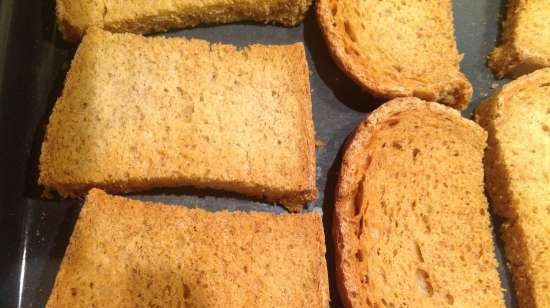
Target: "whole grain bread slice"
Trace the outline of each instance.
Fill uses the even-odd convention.
[[[508,0],[506,17],[503,23],[500,46],[494,49],[489,58],[488,64],[495,72],[498,78],[502,78],[506,75],[515,78],[523,74],[529,73],[544,67],[550,67],[550,3],[546,0]]]
[[[524,76],[504,86],[479,106],[476,112],[476,119],[489,133],[485,164],[487,185],[492,207],[504,220],[501,231],[507,257],[520,307],[550,307],[550,85],[550,67]]]
[[[328,45],[337,64],[351,78],[371,94],[385,98],[413,96],[432,101],[437,101],[459,109],[466,108],[472,95],[472,88],[466,77],[459,71],[459,63],[462,57],[458,53],[455,41],[451,1],[447,0],[438,1],[396,0],[381,1],[375,0],[356,1],[352,0],[319,0],[317,4],[317,15]]]
[[[292,27],[302,21],[306,12],[311,4],[311,0],[173,0],[161,1],[139,0],[57,0],[56,12],[59,28],[66,40],[75,41],[80,39],[88,28],[95,26],[114,32],[123,32],[142,33],[161,32],[176,28],[192,27],[201,24],[210,24],[227,23],[241,21],[251,21],[268,23],[273,22]]]
[[[457,111],[441,105],[414,98],[399,98],[384,104],[365,119],[351,136],[346,146],[337,188],[333,229],[335,241],[337,283],[345,307],[504,307],[503,298],[497,271],[486,199],[483,192],[483,153],[487,134],[476,124],[461,117]]]
[[[66,80],[64,89],[53,110],[42,147],[39,182],[48,190],[57,192],[63,197],[81,196],[94,186],[116,194],[160,187],[189,186],[227,190],[283,204],[292,210],[301,210],[306,202],[316,199],[315,144],[307,63],[303,44],[272,46],[255,45],[239,50],[232,45],[210,44],[206,41],[175,38],[148,38],[132,34],[114,34],[93,28],[83,40],[77,51]]]
[[[295,214],[279,214],[252,212],[207,212],[203,210],[143,202],[108,195],[100,190],[92,189],[87,197],[76,224],[46,307],[282,307],[328,307],[329,298],[323,227],[321,217],[318,213]]]

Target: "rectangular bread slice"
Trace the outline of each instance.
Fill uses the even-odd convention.
[[[95,189],[90,191],[76,224],[46,307],[52,308],[57,307],[328,307],[329,296],[323,227],[321,217],[318,213],[295,214],[276,214],[252,212],[207,212],[203,210],[143,202],[108,195],[102,191]]]
[[[508,0],[507,6],[507,13],[503,25],[503,29],[500,46],[494,49],[489,58],[488,64],[495,72],[498,78],[508,75],[514,78],[541,68],[550,66],[550,2],[547,0]]]
[[[481,104],[476,113],[477,120],[489,133],[488,145],[485,162],[486,176],[491,205],[504,220],[501,231],[505,249],[520,307],[550,307],[550,67],[524,76],[506,85]]]
[[[283,204],[293,210],[300,210],[306,202],[316,198],[315,151],[308,69],[303,45],[269,46],[254,45],[240,50],[233,46],[176,38],[147,38],[132,34],[116,34],[94,29],[84,38],[71,65],[62,94],[54,107],[42,147],[39,183],[65,197],[81,196],[94,187],[117,193],[146,190],[157,187],[192,186],[227,190]]]
[[[172,0],[162,1],[140,0],[57,0],[56,6],[58,26],[65,39],[73,41],[80,39],[88,28],[94,26],[115,32],[147,33],[165,31],[174,28],[190,27],[206,23],[210,24],[235,22],[240,21],[273,22],[288,26],[297,25],[304,17],[305,13],[311,4],[311,0],[236,0],[232,1],[222,0]]]

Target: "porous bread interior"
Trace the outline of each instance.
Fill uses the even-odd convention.
[[[85,194],[92,187],[102,188],[110,192],[140,191],[157,187],[192,186],[227,190],[282,203],[292,210],[300,210],[306,202],[316,198],[314,134],[307,64],[302,44],[271,46],[254,45],[240,50],[233,46],[179,38],[148,38],[131,34],[112,34],[95,28],[84,38],[71,65],[62,95],[54,106],[42,148],[39,183],[65,197],[73,197]]]
[[[472,88],[465,76],[459,70],[459,63],[462,57],[458,53],[454,36],[452,9],[450,1],[418,1],[414,0],[390,1],[321,0],[318,4],[318,13],[322,29],[335,59],[342,69],[367,90],[375,95],[390,98],[404,96],[414,96],[429,100],[434,100],[463,110],[468,104],[472,94]]]
[[[274,22],[289,26],[296,25],[304,18],[305,13],[311,4],[311,0],[173,0],[161,1],[139,0],[57,0],[57,15],[59,27],[65,39],[74,41],[80,39],[87,29],[93,26],[100,27],[113,32],[122,32],[143,33],[160,32],[175,28],[193,27],[199,24],[210,23],[226,23],[239,21]]]
[[[335,230],[338,254],[337,263],[340,287],[348,307],[504,307],[494,252],[486,200],[483,191],[483,170],[482,161],[486,135],[482,129],[446,107],[410,98],[390,101],[369,116],[355,132],[346,151],[337,195]]]
[[[98,190],[92,190],[88,196],[76,224],[46,307],[52,308],[65,307],[238,307],[328,307],[329,298],[323,227],[321,217],[318,213],[293,214],[280,214],[249,212],[207,212],[203,210],[138,201],[108,195]]]
[[[489,144],[486,157],[486,175],[491,204],[499,215],[505,219],[501,232],[505,245],[505,249],[520,307],[550,307],[550,230],[550,69],[542,69],[509,83],[480,105],[477,111],[477,121],[489,132]]]
[[[521,75],[529,73],[541,68],[550,66],[550,6],[547,0],[509,0],[507,3],[507,11],[505,19],[503,22],[503,30],[500,43],[498,47],[494,49],[489,58],[488,64],[495,72],[498,78],[502,78],[506,75],[516,78]]]

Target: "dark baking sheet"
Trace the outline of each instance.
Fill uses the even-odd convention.
[[[40,189],[36,184],[39,149],[48,117],[56,98],[60,93],[64,78],[76,46],[63,42],[55,27],[54,0],[1,0],[0,5],[0,307],[43,307],[46,302],[80,207],[83,200],[61,201],[44,201],[40,199]],[[328,252],[327,258],[330,276],[332,307],[339,307],[339,299],[334,287],[332,241],[330,231],[334,187],[338,171],[342,145],[346,137],[367,114],[381,103],[363,92],[336,68],[323,41],[311,9],[303,24],[294,28],[248,24],[240,24],[200,27],[195,29],[169,32],[167,36],[186,36],[242,46],[254,43],[281,44],[301,41],[305,43],[310,68],[314,117],[317,139],[326,144],[317,150],[317,184],[320,191],[319,199],[306,210],[323,210]],[[455,26],[459,49],[465,54],[462,67],[474,87],[473,102],[463,115],[470,117],[472,111],[483,98],[492,92],[497,83],[485,65],[486,56],[495,44],[504,0],[455,0],[454,4]],[[159,201],[209,209],[252,210],[284,212],[283,208],[207,190],[173,189],[134,195],[138,199]],[[496,247],[503,287],[510,291],[509,278],[502,261],[501,244],[497,239]],[[516,307],[511,292],[506,291],[507,307]]]

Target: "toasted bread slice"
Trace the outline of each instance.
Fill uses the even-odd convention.
[[[346,307],[446,307],[452,305],[459,307],[504,307],[503,298],[497,271],[486,200],[483,191],[483,153],[487,134],[476,124],[461,117],[457,111],[441,105],[414,98],[401,98],[390,101],[375,111],[362,122],[347,143],[337,189],[333,230],[336,246],[337,283]]]
[[[303,20],[305,13],[311,4],[311,0],[211,0],[207,1],[185,0],[152,1],[148,0],[57,0],[57,17],[59,28],[66,40],[75,41],[80,39],[88,28],[94,26],[115,32],[149,33],[165,31],[175,28],[193,27],[199,24],[209,23],[210,24],[234,22],[238,21],[273,22],[288,26],[296,25]]]
[[[341,69],[366,90],[376,96],[387,98],[414,96],[432,101],[437,101],[459,109],[464,109],[468,104],[472,95],[472,87],[466,78],[459,70],[459,63],[462,56],[458,54],[454,34],[451,0],[434,1],[398,0],[379,1],[375,0],[356,1],[352,0],[319,0],[317,6],[318,19],[334,59]]]
[[[489,133],[488,145],[485,162],[486,176],[491,204],[497,213],[503,217],[505,221],[501,228],[505,249],[520,307],[550,307],[550,67],[524,76],[506,85],[481,104],[476,111],[476,119]]]
[[[108,195],[99,190],[92,190],[89,194],[79,216],[46,307],[276,307],[328,307],[329,298],[323,227],[321,217],[318,213],[295,214],[283,214],[231,212],[208,212],[201,210],[143,202]]]
[[[489,58],[488,64],[495,72],[499,79],[507,75],[515,78],[523,74],[529,73],[544,67],[550,67],[550,3],[546,0],[508,0],[506,17],[503,23],[503,29],[500,46],[494,49]]]
[[[146,190],[157,187],[192,186],[227,190],[281,203],[293,210],[300,210],[306,202],[316,198],[315,145],[308,71],[303,45],[267,46],[254,45],[240,50],[231,45],[210,44],[205,41],[176,38],[147,38],[132,34],[113,34],[96,29],[90,31],[81,44],[72,63],[63,92],[53,110],[42,147],[39,183],[65,197],[81,196],[94,187],[117,193]]]

